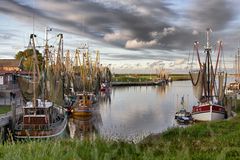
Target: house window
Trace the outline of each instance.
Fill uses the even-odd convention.
[[[4,77],[2,76],[0,76],[0,85],[3,85],[4,83]]]
[[[12,75],[8,75],[8,82],[12,81]]]

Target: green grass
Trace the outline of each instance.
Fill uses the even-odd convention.
[[[113,78],[113,82],[141,82],[152,81],[154,77],[138,77],[124,76],[118,76],[120,77],[115,77]]]
[[[66,160],[79,159],[91,159],[96,160],[101,159],[106,160],[115,159],[126,160],[159,159],[173,159],[180,160],[178,159],[209,160],[217,159],[222,160],[227,159],[231,160],[240,159],[240,116],[238,115],[228,120],[226,120],[195,124],[186,128],[172,128],[160,134],[147,136],[144,140],[137,144],[130,143],[119,141],[120,142],[106,140],[99,138],[92,142],[88,141],[82,141],[75,139],[69,139],[41,141],[23,142],[8,143],[4,145],[0,145],[0,159],[4,159],[8,160],[15,159],[32,159],[39,160],[45,159],[49,160],[60,159]],[[238,107],[239,109],[239,100],[238,103]]]
[[[9,105],[0,105],[0,114],[3,114],[9,112],[11,110],[11,106]]]
[[[0,145],[0,159],[7,159],[5,160],[14,159],[33,159],[37,160],[44,159],[52,160],[57,159],[100,159],[123,159],[121,160],[130,159],[138,160],[145,159],[212,159],[236,159],[240,157],[240,124],[239,126],[240,117],[238,116],[230,120],[196,124],[187,128],[173,128],[161,134],[150,136],[138,144],[122,142],[109,141],[98,138],[94,142],[69,139],[46,141],[39,141],[41,142],[34,141],[26,143],[19,142],[11,144]]]
[[[189,74],[171,74],[170,76],[173,81],[177,81],[186,80],[190,80],[190,78]]]
[[[155,74],[117,74],[113,77],[112,81],[115,82],[142,82],[151,81],[157,78],[157,75]],[[188,80],[190,80],[190,78],[189,74],[171,74],[169,75],[173,81]]]

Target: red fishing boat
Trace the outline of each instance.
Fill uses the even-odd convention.
[[[207,39],[207,43],[204,50],[205,55],[203,61],[201,59],[200,54],[198,50],[199,46],[199,42],[196,41],[194,44],[195,53],[197,54],[198,69],[196,70],[191,69],[189,73],[191,78],[194,94],[198,101],[198,103],[193,106],[192,112],[192,116],[194,120],[199,121],[209,121],[221,119],[225,119],[225,112],[226,114],[225,108],[223,105],[224,92],[226,84],[226,79],[227,75],[221,67],[224,66],[222,58],[221,60],[222,54],[222,41],[219,41],[216,49],[215,49],[218,53],[213,54],[217,56],[215,64],[213,64],[213,61],[212,54],[212,47],[210,46],[209,37],[211,29],[208,28],[206,33]],[[194,65],[194,62],[190,63]]]

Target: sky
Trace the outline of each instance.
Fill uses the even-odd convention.
[[[109,65],[114,73],[155,73],[162,68],[174,73],[187,73],[191,62],[193,52],[193,44],[197,39],[201,47],[201,56],[205,56],[202,52],[203,48],[206,43],[206,28],[210,27],[212,30],[210,40],[214,52],[219,40],[223,41],[223,51],[226,69],[231,73],[233,70],[234,58],[240,43],[240,11],[239,9],[240,1],[236,0],[123,0],[32,0],[0,0],[0,58],[14,58],[14,55],[20,50],[24,50],[28,44],[29,40],[29,36],[32,32],[37,35],[37,45],[40,46],[44,45],[45,28],[49,26],[52,30],[49,34],[50,42],[56,46],[56,35],[63,32],[64,38],[64,50],[70,50],[71,55],[74,55],[75,49],[86,43],[92,52],[99,50],[102,64]],[[217,53],[213,53],[213,61],[216,54]]]

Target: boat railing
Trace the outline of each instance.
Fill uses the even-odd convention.
[[[21,124],[23,123],[19,124],[16,124],[15,129],[16,130],[49,130],[53,128],[55,128],[61,125],[61,123],[66,119],[63,115],[62,117],[58,117],[58,118],[57,122],[46,124]]]

